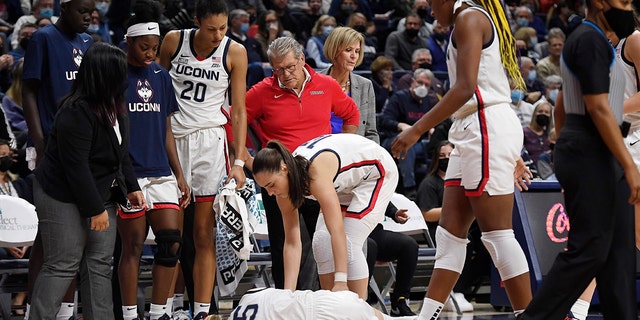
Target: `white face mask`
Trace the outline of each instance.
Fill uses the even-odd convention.
[[[427,96],[428,92],[428,91],[427,87],[423,84],[413,89],[414,94],[419,98],[423,98]]]

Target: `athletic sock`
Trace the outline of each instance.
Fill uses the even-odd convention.
[[[169,298],[167,298],[165,306],[165,312],[170,315],[172,315],[171,314],[173,310],[173,297]]]
[[[578,299],[571,308],[571,312],[573,313],[574,318],[581,320],[585,320],[587,318],[588,312],[590,305],[590,303],[584,300],[580,299]]]
[[[30,308],[30,303],[28,303],[27,302],[24,316],[24,320],[29,320]]]
[[[173,297],[172,310],[174,311],[180,309],[184,309],[184,294],[180,293],[176,294],[175,293]]]
[[[200,313],[200,312],[204,312],[208,314],[209,312],[210,307],[210,303],[208,303],[196,302],[198,301],[194,302],[194,311],[193,313],[194,317]]]
[[[130,306],[122,306],[123,319],[126,320],[133,320],[138,318],[137,307],[137,305],[134,305]]]
[[[429,298],[425,297],[423,303],[420,313],[418,317],[419,320],[426,320],[437,319],[444,306],[444,304]]]
[[[150,308],[149,314],[150,320],[156,320],[158,319],[166,313],[166,304],[164,305],[160,305],[151,303]]]
[[[74,303],[64,302],[64,300],[61,304],[60,308],[57,315],[56,316],[56,320],[69,320],[69,319],[72,315],[73,317]]]

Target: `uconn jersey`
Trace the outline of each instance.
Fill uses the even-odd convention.
[[[387,151],[371,140],[355,134],[332,134],[318,137],[301,145],[293,152],[294,156],[301,155],[311,162],[321,153],[326,151],[334,153],[337,157],[339,162],[339,170],[333,180],[335,189],[341,205],[349,208],[346,216],[359,219],[371,212],[376,204],[381,191],[385,192],[389,190],[382,190],[384,180],[388,173],[397,176],[395,163]],[[363,188],[364,193],[358,188],[368,182],[373,182],[372,188]],[[393,185],[392,190],[397,186]]]
[[[637,79],[637,71],[633,62],[625,58],[623,54],[627,38],[620,40],[616,49],[616,55],[617,63],[621,64],[622,69],[626,82],[624,89],[624,98],[627,99],[640,91],[640,86]],[[632,124],[630,130],[632,132],[640,129],[640,112],[636,111],[637,112],[629,113],[624,115],[624,120]],[[636,30],[633,34],[640,33],[640,31]]]
[[[229,77],[229,71],[226,66],[226,56],[231,41],[226,35],[222,40],[219,46],[207,57],[197,57],[192,43],[197,29],[181,30],[178,49],[171,58],[171,67],[170,72],[179,106],[180,112],[174,114],[172,124],[174,135],[178,137],[182,137],[198,130],[221,126],[228,122],[228,117],[223,113],[223,109],[228,110],[229,101],[228,97]]]
[[[154,62],[148,67],[135,67],[128,64],[128,86],[126,94],[126,105],[128,112],[130,124],[130,138],[129,151],[133,167],[137,177],[152,177],[171,176],[171,171],[166,151],[166,141],[167,117],[178,110],[177,102],[173,90],[170,76],[166,70]]]
[[[85,33],[77,34],[71,38],[60,31],[54,24],[42,28],[33,34],[25,53],[23,79],[35,79],[40,81],[40,88],[37,94],[37,104],[43,133],[46,140],[53,124],[53,120],[61,99],[69,93],[76,76],[84,54],[93,43],[93,39]]]
[[[503,103],[508,104],[511,102],[511,92],[508,80],[501,59],[499,43],[497,31],[490,17],[485,10],[479,7],[472,6],[469,9],[477,10],[482,12],[488,17],[491,22],[493,31],[493,35],[488,45],[484,45],[481,54],[479,66],[478,70],[477,83],[474,96],[464,104],[463,108],[466,106],[476,106],[479,108]],[[447,64],[450,81],[452,86],[456,83],[457,67],[456,63],[458,52],[455,44],[451,39],[447,51]]]

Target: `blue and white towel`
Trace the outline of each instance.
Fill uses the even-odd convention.
[[[247,262],[253,247],[250,241],[250,236],[254,232],[257,222],[256,218],[260,215],[256,198],[255,184],[252,179],[247,179],[243,188],[235,191],[236,187],[235,180],[231,180],[228,184],[224,185],[225,177],[219,188],[218,195],[213,204],[217,222],[216,245],[217,280],[221,295],[225,296],[233,294],[247,269]]]

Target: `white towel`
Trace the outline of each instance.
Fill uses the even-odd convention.
[[[236,186],[235,180],[231,180],[228,184],[220,186],[218,194],[213,204],[216,215],[217,226],[216,239],[216,256],[218,285],[221,295],[226,296],[234,292],[247,269],[247,262],[253,247],[249,239],[257,224],[258,206],[255,196],[255,185],[252,179],[246,179],[245,186],[239,190],[235,190]]]

